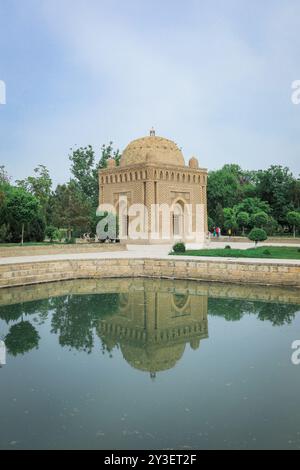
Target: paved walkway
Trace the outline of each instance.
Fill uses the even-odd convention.
[[[100,252],[65,254],[41,255],[35,255],[14,257],[0,258],[0,265],[7,265],[21,263],[44,262],[64,260],[68,260],[103,259],[168,259],[172,260],[176,259],[181,260],[216,261],[220,262],[225,261],[229,261],[233,262],[242,261],[246,263],[260,263],[269,264],[276,263],[286,265],[300,265],[300,260],[271,259],[247,258],[233,258],[184,256],[177,257],[168,255],[171,250],[171,245],[128,245],[128,250],[113,252]],[[194,248],[196,245],[187,245],[187,248]],[[219,243],[216,243],[217,247],[222,248],[220,241]],[[242,244],[245,249],[248,244],[242,243]],[[209,247],[214,248],[213,243]],[[252,248],[254,244],[249,244]],[[238,243],[234,244],[236,248]]]

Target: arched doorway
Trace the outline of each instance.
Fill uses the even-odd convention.
[[[172,217],[172,229],[173,237],[177,239],[183,239],[184,237],[184,204],[182,201],[178,201],[174,204],[173,208]]]
[[[119,238],[122,239],[127,238],[129,234],[129,224],[128,205],[127,198],[123,199],[121,197],[116,205],[116,213],[118,218],[119,226]]]

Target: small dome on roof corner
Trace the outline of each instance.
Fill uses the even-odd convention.
[[[107,160],[107,168],[112,168],[116,167],[116,163],[115,159],[111,158]]]
[[[194,169],[198,169],[199,167],[199,162],[197,158],[196,157],[192,157],[189,161],[189,167]]]

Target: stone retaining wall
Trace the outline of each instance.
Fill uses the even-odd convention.
[[[137,278],[115,278],[113,279],[107,279],[104,283],[102,279],[80,279],[48,283],[34,284],[25,286],[2,288],[0,298],[0,305],[9,305],[68,295],[90,295],[108,293],[125,293],[141,291],[150,292],[159,292],[172,294],[206,296],[213,298],[231,299],[253,301],[261,301],[279,303],[300,304],[300,289],[289,287],[268,286],[270,287],[244,284],[240,285],[236,284],[212,282],[201,282],[185,280],[170,280]]]
[[[165,278],[176,279],[191,279],[205,281],[212,281],[280,286],[291,286],[300,287],[300,265],[294,264],[285,265],[274,262],[266,264],[255,262],[231,261],[189,260],[185,258],[173,260],[167,259],[98,259],[76,260],[64,260],[0,265],[0,287],[7,287],[81,278],[87,279],[91,278],[95,279],[108,278],[135,277]]]

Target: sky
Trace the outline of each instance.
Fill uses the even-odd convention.
[[[33,169],[41,163],[47,166],[55,183],[63,183],[70,178],[68,156],[71,148],[92,144],[98,153],[102,144],[111,142],[122,151],[131,140],[147,135],[153,125],[157,134],[173,140],[182,148],[186,161],[193,155],[197,156],[201,166],[213,171],[226,163],[237,163],[245,169],[262,169],[274,164],[288,165],[297,177],[300,172],[300,105],[292,104],[292,83],[300,78],[300,0],[292,0],[118,0],[0,0],[0,79],[6,83],[6,105],[0,105],[0,164],[4,164],[13,179],[21,179],[33,173]]]

